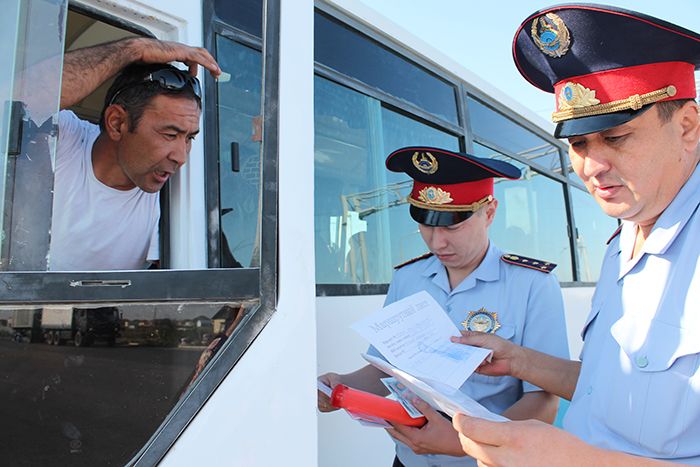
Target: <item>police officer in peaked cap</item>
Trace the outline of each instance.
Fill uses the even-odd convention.
[[[700,34],[640,13],[606,6],[575,4],[546,8],[527,18],[516,32],[512,51],[517,68],[530,83],[555,95],[555,136],[568,139],[571,165],[605,213],[620,220],[621,226],[610,238],[589,315],[582,330],[584,345],[579,362],[559,359],[490,335],[466,336],[461,342],[495,349],[493,362],[479,370],[490,375],[515,375],[572,402],[563,420],[564,431],[533,421],[496,424],[461,415],[454,418],[464,451],[488,465],[568,465],[587,466],[700,465],[700,219],[700,125],[694,75],[700,63]]]
[[[410,214],[417,223],[429,253],[397,266],[385,301],[387,305],[421,291],[428,291],[459,329],[497,336],[509,342],[537,349],[541,352],[564,357],[568,355],[562,297],[556,277],[549,273],[556,267],[552,263],[515,254],[505,254],[489,240],[488,230],[495,216],[498,203],[494,198],[494,178],[516,179],[520,177],[520,170],[506,161],[482,158],[437,148],[416,146],[399,149],[388,156],[386,166],[391,171],[404,172],[414,180],[408,200]],[[420,428],[396,425],[388,431],[396,441],[394,467],[443,466],[476,466],[476,460],[463,452],[457,434],[450,421],[420,401],[417,406],[426,416],[428,423]],[[556,413],[558,399],[538,387],[515,378],[494,378],[474,374],[460,389],[462,393],[482,403],[490,410],[514,419],[536,418],[551,423]],[[344,375],[329,373],[319,377],[328,385],[342,384],[384,395],[386,390],[379,379],[387,376],[371,365]],[[319,410],[332,410],[327,397],[319,393]],[[370,348],[368,354],[379,355],[375,348]]]

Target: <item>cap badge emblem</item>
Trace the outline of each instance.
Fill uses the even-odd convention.
[[[572,108],[580,108],[587,107],[599,104],[601,102],[595,97],[596,91],[585,87],[579,83],[567,82],[560,91],[558,102],[560,111]]]
[[[551,57],[556,58],[562,57],[569,50],[570,42],[570,34],[568,29],[562,19],[557,15],[553,13],[548,13],[533,20],[531,28],[531,35],[538,48],[545,54]]]
[[[416,151],[412,157],[412,161],[415,167],[421,172],[427,174],[432,174],[436,172],[438,168],[438,163],[436,158],[429,152],[420,152]]]
[[[483,307],[477,311],[470,311],[465,320],[460,324],[468,331],[475,331],[489,333],[495,333],[501,326],[497,318],[497,313],[488,311]]]
[[[450,204],[453,200],[450,193],[445,191],[438,187],[429,186],[424,188],[419,191],[418,196],[419,200],[427,204],[434,205]]]

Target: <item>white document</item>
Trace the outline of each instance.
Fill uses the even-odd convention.
[[[491,355],[491,350],[454,343],[449,338],[460,335],[460,331],[436,301],[424,290],[389,305],[352,325],[353,329],[369,341],[391,364],[407,373],[423,379],[438,381],[452,388],[459,388],[481,363],[485,359]]]
[[[400,381],[414,393],[433,407],[446,413],[450,416],[454,416],[458,412],[493,421],[507,421],[508,419],[490,411],[474,400],[460,391],[432,381],[423,381],[397,368],[378,357],[361,354],[369,363]]]
[[[323,382],[321,380],[317,379],[317,389],[330,398],[332,394],[332,389],[327,385]]]

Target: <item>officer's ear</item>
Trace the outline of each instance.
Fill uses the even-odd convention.
[[[485,214],[487,218],[487,226],[491,225],[495,217],[498,201],[494,198],[484,207],[485,211]]]
[[[118,141],[122,139],[123,134],[129,130],[129,119],[128,113],[120,104],[112,104],[105,110],[104,121],[105,131],[110,139],[114,141]]]
[[[687,102],[679,109],[675,112],[674,117],[680,123],[682,130],[682,136],[684,147],[689,153],[695,153],[700,139],[700,109],[697,103],[693,100]]]

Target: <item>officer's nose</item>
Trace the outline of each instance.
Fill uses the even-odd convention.
[[[584,159],[583,173],[586,178],[592,178],[597,177],[606,172],[610,169],[610,165],[609,160],[604,150],[595,149],[588,152]]]
[[[431,241],[431,245],[433,250],[439,250],[447,245],[447,237],[445,229],[440,227],[433,227],[432,230]]]

